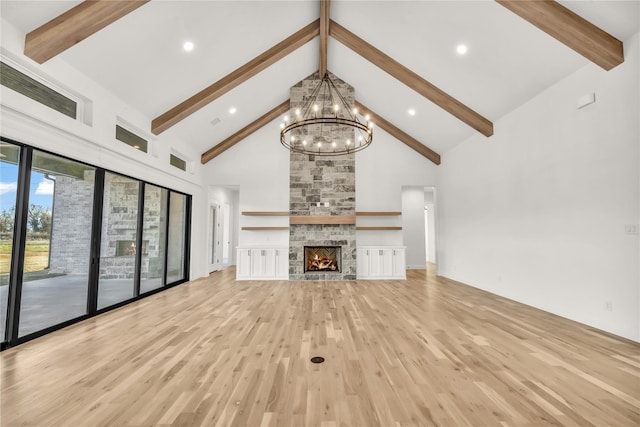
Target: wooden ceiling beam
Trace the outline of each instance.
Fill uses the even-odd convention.
[[[496,0],[498,3],[532,24],[607,71],[624,62],[623,43],[611,35],[555,1],[541,0],[532,1],[528,0]]]
[[[116,1],[112,0],[94,0],[83,2],[27,34],[25,40],[25,47],[24,52],[26,56],[41,64],[83,40],[148,2],[149,0]]]
[[[242,140],[288,111],[290,108],[290,100],[285,101],[250,124],[210,149],[201,155],[201,163],[205,164],[214,158],[235,145]]]
[[[329,29],[329,33],[332,37],[414,90],[487,137],[493,135],[493,126],[492,122],[438,88],[395,60],[338,24],[331,19]]]
[[[320,37],[320,54],[319,77],[322,79],[325,75],[327,71],[328,38],[329,36],[330,8],[330,0],[320,0],[320,27],[319,31]]]
[[[157,135],[164,131],[231,90],[305,44],[319,35],[320,20],[318,19],[290,36],[247,63],[193,96],[159,116],[152,121],[152,132]]]
[[[369,116],[374,125],[383,129],[391,135],[425,157],[438,166],[441,162],[440,155],[423,144],[403,131],[356,100],[355,105],[361,115],[369,115]]]

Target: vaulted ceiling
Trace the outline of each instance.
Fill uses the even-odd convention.
[[[640,30],[640,1],[560,1],[561,11],[555,15],[562,22],[554,22],[549,10],[520,9],[517,2],[468,1],[331,1],[328,16],[334,22],[317,30],[331,37],[305,36],[298,47],[281,52],[268,67],[259,67],[263,54],[321,17],[320,1],[153,1],[130,7],[118,16],[119,11],[103,11],[106,21],[115,20],[103,28],[87,29],[87,17],[79,17],[90,36],[51,56],[78,69],[149,118],[149,128],[200,153],[222,151],[235,134],[235,143],[242,139],[249,124],[262,117],[261,126],[282,113],[291,86],[321,68],[320,41],[326,39],[327,69],[356,88],[356,100],[378,115],[378,122],[388,125],[386,130],[435,162],[431,153],[444,153],[477,131],[489,137],[492,123],[564,77],[592,61],[604,71],[616,65],[615,38],[623,41]],[[1,1],[1,16],[26,35],[82,2],[78,1]],[[203,98],[191,114],[179,114],[170,121],[163,120],[175,107],[214,85],[224,86],[224,78],[253,62],[254,72],[245,75],[229,90],[213,87],[215,97]],[[590,40],[579,32],[580,26],[590,23],[604,31]],[[424,91],[427,83],[451,96],[435,102]],[[41,62],[49,59],[32,50],[28,42],[26,53]],[[194,50],[186,53],[181,46],[189,39],[196,45]],[[466,56],[455,52],[460,43],[469,46]],[[273,145],[278,145],[278,124],[273,124]],[[400,69],[409,82],[394,74]],[[413,117],[407,113],[410,108],[417,112]],[[580,50],[585,41],[590,48]],[[452,98],[461,105],[452,105]]]

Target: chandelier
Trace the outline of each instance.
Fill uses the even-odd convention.
[[[335,156],[353,153],[362,150],[371,144],[373,123],[369,121],[369,116],[365,116],[366,123],[359,121],[357,109],[349,107],[345,99],[327,73],[313,90],[302,106],[291,112],[292,117],[285,116],[284,121],[281,125],[280,140],[282,144],[292,152],[320,156]]]

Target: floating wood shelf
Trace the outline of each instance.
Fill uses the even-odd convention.
[[[289,216],[290,213],[287,211],[243,211],[241,215],[248,216]],[[403,212],[381,211],[364,211],[360,212],[356,212],[356,216],[401,216]]]
[[[403,212],[356,212],[356,216],[401,216]]]
[[[243,210],[242,215],[247,216],[289,216],[289,212],[287,211],[244,211]]]
[[[275,230],[287,230],[290,228],[288,227],[241,227],[241,230],[246,231],[256,231]]]
[[[367,230],[371,231],[378,230],[402,230],[402,227],[398,226],[374,226],[368,227],[370,226],[358,226],[357,225],[356,230],[360,230],[364,231]]]
[[[295,224],[299,225],[304,224],[346,224],[348,225],[356,223],[356,218],[352,215],[330,215],[326,216],[290,216],[290,224]]]

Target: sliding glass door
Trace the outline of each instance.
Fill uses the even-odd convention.
[[[169,218],[170,218],[168,237],[167,274],[167,283],[175,282],[185,278],[185,240],[186,214],[186,196],[171,191],[170,200]]]
[[[93,167],[33,149],[28,200],[26,238],[22,276],[22,289],[19,331],[20,337],[86,314],[87,310],[88,280],[95,171]]]
[[[190,196],[1,138],[0,147],[0,335],[3,349],[20,343],[104,311],[188,280]]]
[[[7,317],[9,298],[9,277],[12,260],[12,255],[14,243],[13,240],[15,220],[17,188],[20,156],[20,147],[16,145],[2,141],[0,145],[0,266],[0,341],[5,342],[5,330],[7,322]]]
[[[105,173],[101,240],[100,251],[100,266],[97,309],[101,309],[135,297],[135,272],[136,258],[139,248],[138,242],[137,242],[140,182],[131,178],[109,172]]]
[[[148,184],[145,184],[143,229],[142,240],[142,248],[140,288],[140,293],[142,294],[161,287],[164,285],[164,270],[166,249],[167,233],[167,214],[168,190]]]

